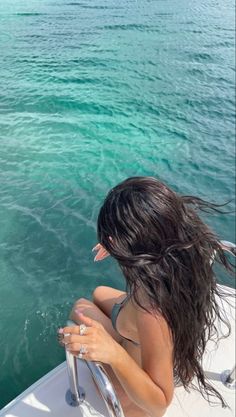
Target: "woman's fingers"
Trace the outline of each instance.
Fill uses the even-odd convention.
[[[102,248],[102,246],[99,242],[94,248],[93,246],[92,252],[95,251],[96,251]]]
[[[89,337],[77,335],[75,334],[65,334],[62,340],[63,342],[67,344],[70,343],[78,343],[83,344],[89,341],[90,339]]]
[[[109,256],[109,254],[103,246],[99,243],[91,250],[94,251],[98,251],[94,259],[94,261],[99,261],[104,259]]]
[[[82,323],[80,326],[67,326],[63,328],[59,329],[58,334],[59,342],[63,344],[67,350],[76,355],[80,354],[80,358],[88,360],[94,360],[104,356],[103,350],[106,352],[108,350],[106,341],[107,339],[107,334],[104,328],[101,323],[86,316],[80,312],[79,314],[79,318]],[[98,354],[101,348],[102,352],[102,356]],[[110,348],[110,338],[108,342]],[[105,352],[105,356],[108,354]],[[81,330],[83,331],[81,335]]]
[[[99,329],[103,329],[103,326],[98,322],[86,316],[82,313],[79,313],[79,317],[83,324],[79,326],[67,326],[62,329],[59,329],[59,331],[58,336],[61,341],[71,342],[78,341],[82,343],[87,339],[91,339],[91,336],[95,336],[98,330]],[[81,326],[83,326],[83,334],[81,334]]]
[[[100,261],[104,259],[109,256],[109,253],[105,250],[107,249],[102,248],[100,249],[99,250],[94,259],[94,261]]]
[[[91,327],[95,328],[99,328],[104,327],[98,321],[94,320],[89,317],[85,316],[83,313],[77,313],[79,318],[83,323],[85,326],[83,329],[83,336],[89,334],[91,334]],[[67,326],[59,330],[59,334],[75,334],[80,335],[80,326]]]
[[[70,351],[77,352],[77,353],[80,352],[81,348],[83,351],[83,353],[87,353],[88,352],[88,348],[86,344],[84,343],[69,343],[67,344],[66,345],[66,349]]]
[[[67,326],[65,327],[61,329],[60,328],[59,334],[61,335],[65,335],[67,333],[71,334],[75,334],[80,335],[80,326]]]

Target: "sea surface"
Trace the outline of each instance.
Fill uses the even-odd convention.
[[[96,242],[96,220],[99,208],[108,190],[120,181],[130,176],[149,175],[158,177],[182,194],[193,194],[218,203],[229,201],[228,210],[234,210],[235,85],[234,0],[228,0],[5,0],[0,2],[0,408],[40,377],[64,360],[64,352],[56,343],[56,329],[65,323],[73,302],[80,297],[90,297],[94,287],[101,284],[124,288],[124,281],[114,261],[108,259],[101,263],[94,263],[91,251]],[[230,214],[209,216],[206,220],[222,239],[234,241],[234,215]],[[219,281],[233,287],[233,279],[220,272]]]

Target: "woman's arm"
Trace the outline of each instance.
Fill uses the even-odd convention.
[[[84,359],[98,361],[111,365],[115,373],[126,393],[134,403],[144,410],[152,417],[161,417],[165,411],[172,398],[173,390],[172,353],[171,345],[168,339],[168,331],[166,331],[160,318],[158,319],[148,313],[142,312],[138,312],[137,319],[137,326],[140,338],[142,358],[142,368],[134,361],[122,346],[113,339],[99,322],[93,320],[79,312],[79,318],[87,327],[85,335],[80,335],[80,326],[66,327],[60,331],[67,349],[77,355],[82,345],[86,348],[86,352],[83,356]]]
[[[161,316],[156,317],[144,311],[139,309],[137,315],[137,327],[140,341],[142,364],[142,369],[136,363],[120,345],[122,351],[116,357],[111,365],[116,375],[126,392],[135,403],[153,417],[161,417],[165,412],[167,407],[170,403],[173,395],[174,385],[173,377],[172,346],[171,336],[167,325]]]
[[[146,412],[152,417],[162,417],[166,410],[168,403],[164,393],[160,387],[159,388],[146,372],[138,366],[136,362],[131,358],[127,352],[123,349],[123,352],[117,358],[116,362],[111,363],[112,368],[122,386],[126,393],[135,404]]]

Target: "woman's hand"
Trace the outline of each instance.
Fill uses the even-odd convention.
[[[100,261],[104,259],[109,256],[109,254],[103,246],[99,243],[91,250],[93,251],[97,251],[97,253],[94,259],[94,261]]]
[[[77,356],[82,352],[84,352],[79,358],[92,361],[99,361],[111,365],[117,358],[120,353],[121,347],[109,334],[104,328],[102,324],[86,316],[82,312],[77,313],[80,321],[86,326],[82,336],[80,333],[80,326],[65,327],[65,328],[59,330],[59,333],[61,341],[71,353]]]

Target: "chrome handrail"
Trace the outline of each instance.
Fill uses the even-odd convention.
[[[66,400],[68,404],[74,407],[78,406],[84,401],[85,397],[85,393],[84,389],[80,386],[79,387],[78,375],[77,358],[73,355],[67,350],[65,348],[67,367],[69,382],[69,389],[66,394]]]
[[[124,417],[123,411],[119,400],[115,392],[115,390],[104,368],[101,363],[96,362],[84,361],[88,367],[96,384],[103,399],[105,403],[110,417]],[[66,400],[69,405],[76,407],[82,405],[86,396],[85,391],[79,384],[78,373],[78,364],[79,362],[77,358],[67,350],[65,348],[67,366],[69,381],[69,389],[66,394]],[[76,324],[72,321],[68,321],[68,326],[73,326]]]
[[[236,365],[234,365],[234,367],[230,370],[229,370],[222,372],[221,376],[221,380],[222,382],[227,388],[234,389],[236,388]],[[222,249],[230,253],[231,255],[236,256],[236,246],[234,243],[227,241],[225,241],[221,240]]]
[[[231,389],[235,389],[236,387],[236,364],[232,369],[231,371],[228,370],[222,373],[221,376],[221,380],[226,387]]]
[[[119,400],[117,396],[114,388],[104,368],[101,363],[95,362],[85,361],[96,383],[103,398],[110,416],[113,417],[125,417]]]

